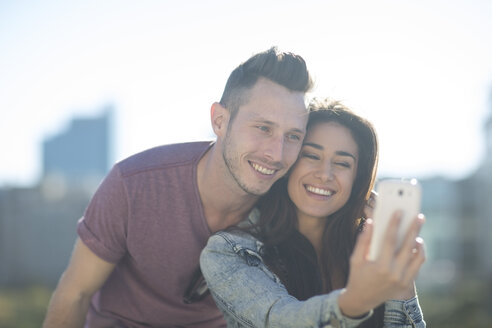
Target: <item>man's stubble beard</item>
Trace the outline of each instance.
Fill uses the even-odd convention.
[[[224,146],[222,152],[223,159],[226,166],[230,175],[241,189],[249,195],[258,197],[266,193],[271,186],[264,190],[256,190],[253,188],[248,186],[245,181],[242,180],[240,174],[240,155],[233,151],[234,147],[235,148],[230,135],[230,131],[229,128],[224,139]]]

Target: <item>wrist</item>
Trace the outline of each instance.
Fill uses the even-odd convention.
[[[396,294],[394,300],[402,300],[404,301],[409,300],[415,297],[416,295],[416,290],[415,285],[413,282],[406,290],[401,293],[400,292],[397,296]]]
[[[370,312],[372,308],[369,308],[363,304],[360,300],[360,298],[356,297],[349,292],[345,289],[343,289],[340,294],[338,298],[338,305],[343,315],[347,317],[355,319],[364,317]]]

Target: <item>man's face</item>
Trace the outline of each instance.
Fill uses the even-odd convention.
[[[267,79],[259,79],[255,86],[251,89],[246,104],[242,105],[233,120],[229,125],[224,141],[223,152],[223,158],[230,174],[240,188],[246,193],[258,196],[267,192],[274,182],[286,173],[290,167],[296,160],[301,147],[305,132],[308,115],[304,101],[304,94],[300,92],[293,92]]]

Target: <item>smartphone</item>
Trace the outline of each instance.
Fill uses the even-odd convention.
[[[373,214],[373,235],[371,241],[369,253],[369,260],[375,260],[380,253],[386,231],[391,218],[396,211],[402,211],[402,216],[398,232],[397,241],[397,246],[396,251],[400,248],[407,231],[411,223],[420,212],[421,208],[421,196],[422,192],[421,187],[416,179],[407,180],[387,179],[379,182],[376,188],[377,196]]]

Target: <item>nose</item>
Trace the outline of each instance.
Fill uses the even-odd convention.
[[[280,137],[272,137],[268,142],[265,149],[265,157],[269,160],[273,162],[282,162],[284,154],[284,138],[279,136]]]
[[[323,182],[329,181],[333,179],[334,175],[333,172],[333,168],[332,164],[328,162],[328,163],[322,165],[321,164],[319,168],[315,173],[315,177],[319,179]]]

